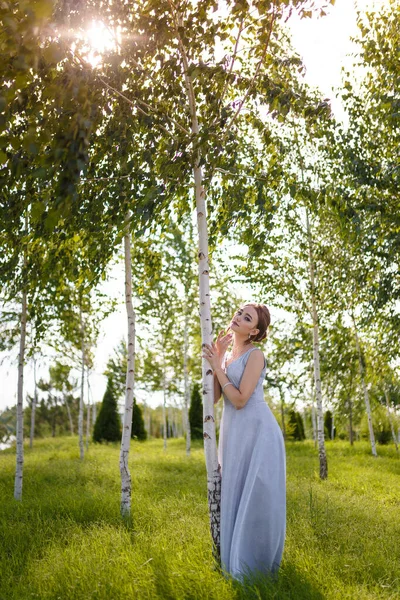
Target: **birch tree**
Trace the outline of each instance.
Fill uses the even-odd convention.
[[[125,299],[128,327],[127,356],[126,386],[124,412],[122,427],[122,434],[120,454],[121,498],[121,513],[123,517],[129,517],[131,510],[131,477],[128,464],[131,434],[135,371],[135,314],[133,305],[132,288],[131,236],[130,231],[130,214],[128,213],[126,219],[126,226],[124,238],[125,289]]]
[[[290,110],[292,106],[304,107],[304,99],[292,87],[299,64],[298,59],[292,56],[288,59],[282,48],[284,36],[278,22],[286,8],[286,2],[263,3],[252,6],[243,3],[228,7],[228,14],[218,10],[211,0],[196,6],[152,0],[145,5],[118,6],[108,12],[109,26],[118,25],[122,38],[138,31],[139,37],[131,52],[123,54],[123,43],[116,44],[116,50],[103,59],[102,69],[93,74],[97,90],[102,84],[105,96],[113,98],[111,111],[114,118],[116,101],[126,104],[130,111],[129,124],[132,130],[132,116],[143,132],[145,124],[150,145],[145,147],[145,139],[130,135],[126,139],[133,140],[131,154],[136,165],[143,164],[137,156],[145,157],[144,164],[150,164],[157,175],[155,183],[150,176],[146,190],[145,175],[136,187],[139,194],[151,199],[158,194],[159,202],[156,211],[165,223],[165,216],[161,215],[165,199],[181,213],[188,210],[180,201],[186,194],[176,192],[183,187],[185,192],[194,184],[198,226],[198,254],[202,343],[210,343],[212,338],[209,283],[207,219],[204,182],[209,183],[216,171],[219,180],[212,191],[215,202],[226,194],[219,182],[236,176],[229,169],[234,163],[245,171],[260,171],[263,161],[257,160],[257,151],[254,146],[249,162],[246,133],[258,123],[260,130],[260,105],[271,112],[273,117]],[[203,375],[205,443],[211,525],[214,543],[217,553],[219,544],[219,508],[220,476],[217,461],[211,378],[210,370],[204,362]],[[98,2],[89,2],[80,10],[69,14],[62,2],[58,10],[64,30],[82,29],[82,24],[98,7]],[[236,204],[219,214],[225,226],[235,219],[234,212],[239,209],[241,192],[249,187],[247,174],[235,184]],[[306,17],[329,2],[292,1],[292,7]],[[84,58],[75,51],[75,57],[86,76],[91,77]],[[262,192],[259,196],[260,211],[265,210],[265,199]],[[217,58],[220,41],[225,55],[220,62]],[[244,118],[244,110],[252,112],[252,126],[248,126],[248,115]],[[148,148],[157,153],[157,162],[150,156]],[[118,170],[117,178],[126,177],[123,169]],[[101,160],[96,166],[107,167],[107,161]],[[251,194],[257,193],[257,186],[251,185]],[[117,212],[121,228],[121,207]],[[127,161],[120,166],[125,167],[133,161]],[[126,144],[122,136],[120,145]]]

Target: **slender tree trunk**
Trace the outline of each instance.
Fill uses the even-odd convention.
[[[168,420],[168,427],[167,429],[168,433],[168,437],[170,438],[174,437],[173,428],[173,423],[172,408],[170,407],[167,408]]]
[[[202,170],[200,164],[201,157],[198,148],[199,127],[194,89],[189,71],[189,63],[182,40],[178,38],[184,74],[191,120],[191,131],[193,135],[194,163],[193,171],[195,187],[198,237],[198,245],[200,306],[199,307],[202,341],[202,345],[211,344],[213,335],[210,298],[208,248],[208,234],[205,195]],[[208,500],[211,533],[213,542],[214,555],[219,561],[220,553],[220,521],[221,477],[220,468],[218,461],[214,412],[214,405],[213,372],[208,362],[204,358],[202,362],[203,402],[203,434],[207,476]]]
[[[74,430],[72,417],[68,400],[66,396],[64,398],[64,403],[66,407],[68,416],[70,429],[71,435],[74,435]]]
[[[89,399],[88,397],[87,404],[87,412],[86,431],[86,451],[87,451],[89,446],[90,430],[90,404]]]
[[[86,447],[88,450],[88,447],[94,423],[93,418],[94,412],[94,408],[92,405],[91,395],[90,380],[90,370],[87,366],[86,382],[87,380],[87,400],[88,410],[86,440]]]
[[[333,440],[335,436],[335,429],[334,418],[335,416],[333,410],[332,412],[332,416],[331,433],[331,440]]]
[[[79,441],[80,455],[80,459],[83,460],[84,456],[83,426],[84,410],[84,391],[85,369],[85,331],[83,318],[82,307],[80,307],[80,322],[81,344],[81,377],[80,400],[79,406],[78,429]]]
[[[190,391],[189,386],[188,363],[188,332],[189,322],[187,304],[185,307],[184,340],[184,413],[186,436],[186,453],[189,457],[191,450],[191,435],[189,417]]]
[[[398,451],[398,446],[395,432],[391,413],[390,409],[389,394],[387,389],[385,385],[385,387],[384,391],[385,395],[386,404],[388,419],[390,424],[393,442],[394,442],[397,453]]]
[[[25,348],[26,338],[27,306],[27,293],[25,288],[22,294],[21,314],[20,321],[20,343],[19,350],[18,373],[17,400],[16,444],[16,468],[14,488],[14,497],[17,501],[22,499],[23,471],[24,458],[23,439],[23,395],[24,373]],[[24,260],[24,266],[26,266],[26,254]]]
[[[281,389],[279,389],[281,402],[280,403],[281,418],[282,424],[282,431],[284,440],[286,440],[286,434],[285,415],[285,406],[284,395]]]
[[[166,413],[167,409],[166,404],[166,375],[165,356],[165,352],[164,347],[165,349],[164,338],[163,341],[163,396],[163,409],[162,413],[163,423],[163,442],[164,440],[163,448],[165,452],[167,448],[167,439],[168,435],[167,428],[167,422]]]
[[[320,470],[320,479],[326,479],[328,475],[328,469],[324,438],[324,426],[322,400],[322,395],[320,371],[319,338],[319,323],[316,303],[315,272],[311,229],[308,212],[306,208],[306,215],[307,231],[309,251],[309,263],[311,291],[313,330],[313,349],[314,371],[315,388],[317,404],[317,428],[318,446]]]
[[[317,446],[317,423],[315,403],[315,381],[313,371],[313,363],[310,367],[311,379],[311,395],[312,405],[311,410],[312,432],[312,436],[314,443],[315,449]]]
[[[121,493],[121,513],[124,518],[130,516],[131,508],[131,477],[128,464],[130,446],[132,422],[133,399],[134,395],[135,363],[135,313],[133,308],[132,291],[131,237],[129,229],[130,214],[127,214],[126,227],[124,239],[125,271],[125,297],[128,326],[128,348],[126,386],[124,415],[120,455]]]
[[[34,447],[33,446],[33,442],[35,427],[35,417],[37,402],[37,388],[36,365],[36,357],[33,362],[34,366],[34,395],[32,403],[31,412],[30,438],[30,448]]]
[[[372,421],[372,416],[371,412],[369,396],[368,391],[365,380],[364,366],[363,361],[362,355],[354,313],[352,311],[352,318],[354,327],[356,346],[358,354],[359,372],[363,390],[367,414],[371,447],[372,452],[373,456],[377,457],[377,453]]]
[[[354,444],[353,428],[353,424],[352,403],[350,395],[348,399],[349,409],[349,435],[350,445],[353,446]]]
[[[92,425],[94,426],[95,422],[96,424],[97,414],[97,407],[96,403],[93,399],[93,396],[91,392],[90,381],[88,377],[88,387],[92,401]]]

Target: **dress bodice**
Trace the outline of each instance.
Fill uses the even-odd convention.
[[[253,347],[233,361],[228,365],[226,365],[226,356],[225,359],[225,371],[229,379],[237,389],[239,388],[241,380],[251,352],[258,348]],[[264,365],[254,391],[245,406],[250,406],[261,401],[264,402],[263,382],[265,378],[266,368],[266,363],[264,357]],[[224,404],[227,406],[233,406],[226,396],[224,393]]]

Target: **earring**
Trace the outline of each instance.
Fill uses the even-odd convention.
[[[252,336],[251,335],[249,332],[248,337],[249,341],[250,340]]]

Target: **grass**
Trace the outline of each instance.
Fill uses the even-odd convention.
[[[118,446],[91,446],[83,463],[79,462],[77,438],[36,440],[34,450],[25,449],[23,502],[17,504],[12,497],[15,459],[13,449],[0,453],[0,600],[114,600],[125,599],[173,600],[291,599],[296,600],[349,599],[400,599],[400,461],[393,448],[378,448],[380,456],[374,460],[366,443],[360,442],[352,449],[344,442],[327,442],[329,479],[322,483],[318,478],[318,458],[311,442],[287,444],[288,502],[287,537],[283,563],[277,580],[262,579],[242,585],[225,579],[213,565],[208,528],[204,458],[200,445],[195,446],[190,458],[186,458],[183,440],[171,440],[165,454],[160,440],[131,444],[131,470],[133,477],[132,522],[123,524],[119,516],[120,484],[118,466],[119,450]]]

